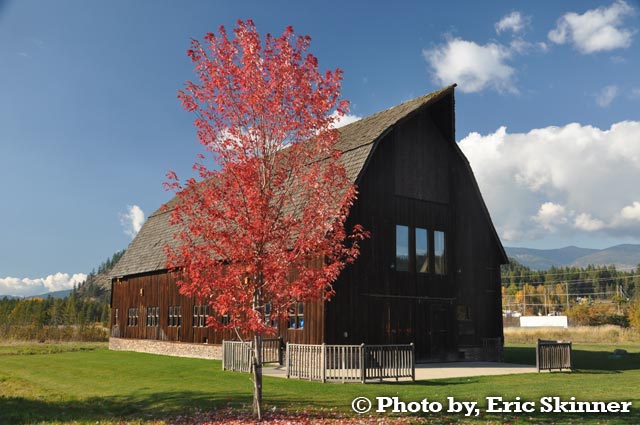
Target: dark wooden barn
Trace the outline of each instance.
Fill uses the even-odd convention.
[[[363,243],[360,259],[345,270],[335,284],[336,295],[328,302],[300,303],[287,320],[278,324],[280,337],[291,343],[372,344],[415,343],[416,358],[420,360],[473,359],[489,343],[495,344],[503,336],[500,282],[500,265],[508,261],[483,200],[469,164],[455,141],[454,85],[441,90],[412,100],[340,128],[341,138],[337,145],[349,175],[359,187],[359,198],[351,211],[350,220],[370,230],[371,238]],[[215,331],[205,326],[208,309],[195,301],[179,294],[173,279],[165,267],[164,245],[173,241],[168,211],[159,210],[151,215],[112,272],[112,336],[120,338],[218,344],[235,335]]]

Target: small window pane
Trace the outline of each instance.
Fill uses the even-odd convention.
[[[428,234],[426,229],[416,228],[415,231],[416,255],[416,271],[419,273],[428,273]]]
[[[409,271],[409,231],[408,226],[396,225],[396,271]]]
[[[434,244],[435,274],[446,274],[447,272],[446,268],[445,251],[445,233],[441,231],[434,231]]]

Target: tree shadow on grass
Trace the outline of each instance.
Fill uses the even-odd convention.
[[[622,371],[640,369],[640,353],[628,353],[617,357],[612,355],[612,351],[596,351],[579,349],[574,348],[572,351],[572,362],[575,371],[582,373],[592,373],[597,374],[618,373]],[[535,365],[535,346],[530,347],[509,347],[505,348],[505,361],[511,363],[528,364]]]
[[[233,395],[231,399],[228,394],[217,394],[205,392],[167,392],[147,394],[142,396],[93,397],[85,399],[53,400],[28,399],[20,397],[0,397],[0,424],[27,424],[40,422],[63,421],[96,422],[106,420],[117,421],[123,419],[153,420],[155,418],[168,418],[191,414],[197,410],[209,410],[229,406],[240,408],[251,405],[251,395]]]

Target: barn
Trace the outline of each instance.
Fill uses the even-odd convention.
[[[362,244],[360,259],[343,271],[334,287],[337,294],[329,301],[300,303],[292,309],[288,318],[277,324],[280,337],[286,342],[310,344],[391,344],[414,343],[416,359],[425,361],[473,360],[486,355],[490,346],[494,357],[499,357],[503,334],[500,281],[500,265],[507,263],[507,257],[492,222],[469,164],[455,141],[455,85],[403,103],[340,128],[339,148],[349,177],[359,186],[359,197],[351,211],[349,221],[363,225],[372,235]],[[179,293],[173,277],[167,270],[163,247],[173,241],[168,209],[159,209],[150,216],[112,272],[111,348],[190,355],[207,346],[216,358],[222,340],[236,337],[230,332],[218,332],[206,326],[209,308]]]

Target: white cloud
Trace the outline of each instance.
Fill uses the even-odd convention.
[[[631,99],[640,98],[640,87],[636,87],[638,88],[632,88],[629,96],[630,96]]]
[[[588,232],[599,230],[605,227],[605,223],[599,219],[593,218],[590,214],[586,213],[581,213],[576,216],[574,221],[574,225],[577,229],[584,230]]]
[[[132,238],[135,237],[138,232],[142,226],[145,220],[145,215],[142,209],[136,205],[131,206],[127,206],[127,213],[120,213],[120,222],[124,229],[124,233]]]
[[[564,206],[550,202],[545,202],[540,207],[537,214],[532,218],[544,228],[551,231],[555,230],[556,226],[567,222],[566,214],[566,210]]]
[[[637,186],[640,181],[640,121],[622,121],[604,130],[591,126],[574,123],[563,126],[534,129],[526,133],[508,133],[504,126],[487,136],[472,132],[460,142],[460,146],[469,160],[495,224],[502,238],[508,241],[526,241],[554,234],[565,238],[593,232],[614,237],[627,236],[640,238],[640,201]]]
[[[618,94],[618,87],[615,85],[608,85],[603,88],[596,96],[596,103],[601,107],[608,107],[616,97]]]
[[[624,27],[623,22],[624,18],[633,15],[635,11],[629,4],[622,0],[618,0],[608,7],[603,7],[589,10],[581,15],[574,12],[567,13],[559,19],[555,28],[548,33],[548,38],[553,42],[559,44],[571,43],[580,53],[586,54],[630,47],[634,31]]]
[[[430,49],[423,50],[423,55],[430,66],[435,80],[439,85],[448,85],[454,83],[458,83],[460,91],[469,93],[481,91],[488,88],[503,92],[517,92],[513,82],[514,74],[514,69],[506,63],[512,52],[504,46],[496,43],[490,43],[483,45],[458,38],[450,39],[443,45]]]
[[[334,123],[332,127],[335,128],[339,128],[357,121],[361,119],[363,117],[357,115],[345,114],[339,117],[337,117],[337,112],[335,112],[331,115],[338,120],[334,122]]]
[[[495,29],[497,34],[507,31],[511,31],[514,33],[520,33],[524,31],[525,27],[530,23],[530,17],[524,17],[519,11],[514,11],[509,14],[505,15],[502,19],[495,24]]]
[[[632,205],[626,206],[621,210],[621,216],[623,219],[640,221],[640,202],[636,201],[634,201]]]
[[[86,280],[87,275],[82,273],[77,273],[70,276],[68,273],[63,273],[59,272],[42,278],[22,278],[10,277],[0,278],[0,295],[27,296],[38,295],[50,292],[62,290],[72,289],[74,285],[77,285]]]

